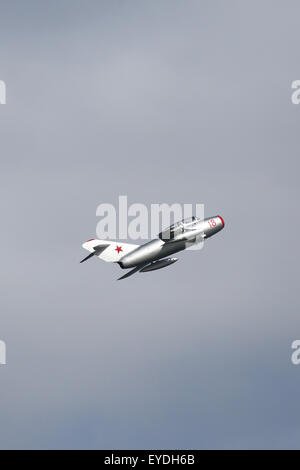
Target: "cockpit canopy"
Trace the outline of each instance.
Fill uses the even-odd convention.
[[[170,227],[163,231],[159,233],[159,238],[163,240],[163,241],[167,241],[173,239],[178,235],[182,233],[184,233],[185,229],[190,228],[192,228],[194,224],[195,225],[200,222],[200,219],[194,216],[187,218],[181,220],[181,221],[171,225]]]

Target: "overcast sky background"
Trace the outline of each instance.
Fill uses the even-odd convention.
[[[1,197],[1,255],[0,338],[7,343],[7,366],[0,366],[0,448],[300,448],[300,368],[291,364],[291,341],[300,339],[299,282],[299,140],[300,107],[291,103],[291,82],[300,78],[299,25],[300,5],[298,1],[180,1],[176,0],[138,1],[1,1],[0,6],[0,79],[7,83],[7,104],[0,107]],[[222,214],[226,229],[205,244],[203,251],[181,253],[176,265],[153,273],[139,274],[119,283],[115,281],[122,273],[118,267],[94,259],[80,266],[79,261],[86,255],[80,243],[96,235],[96,208],[101,202],[117,203],[119,195],[126,195],[129,203],[204,203],[206,216]]]

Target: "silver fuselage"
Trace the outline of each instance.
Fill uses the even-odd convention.
[[[182,223],[177,224],[176,235],[174,238],[166,239],[155,239],[139,247],[130,253],[120,259],[119,264],[122,268],[130,268],[144,265],[171,255],[185,249],[189,246],[214,235],[224,228],[224,220],[220,216],[216,216],[200,221],[196,221],[188,224]]]

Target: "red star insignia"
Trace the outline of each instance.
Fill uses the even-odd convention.
[[[115,251],[119,252],[118,253],[118,254],[122,251],[123,251],[121,246],[117,246],[115,249]]]

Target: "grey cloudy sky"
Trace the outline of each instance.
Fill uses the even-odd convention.
[[[180,1],[176,0],[138,1],[0,1],[0,79],[7,83],[7,104],[0,107],[1,194],[1,292],[0,338],[7,343],[7,365],[0,368],[0,448],[300,448],[299,368],[291,364],[291,341],[300,338],[299,301],[299,137],[300,107],[291,103],[291,81],[300,79],[299,26],[300,4],[296,1]],[[121,273],[118,267],[95,260],[80,266],[82,242],[96,235],[96,206],[102,202],[117,203],[119,194],[126,194],[130,203],[204,203],[206,215],[222,214],[226,223],[225,230],[205,244],[203,251],[182,253],[174,266],[154,273],[140,274],[120,283],[114,281]]]

